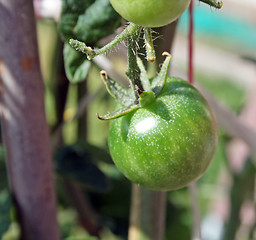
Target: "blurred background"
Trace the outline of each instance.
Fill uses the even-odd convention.
[[[108,122],[97,120],[96,113],[104,114],[113,109],[114,103],[105,90],[99,75],[100,69],[107,69],[110,74],[122,82],[126,68],[125,44],[121,44],[105,56],[98,57],[91,63],[79,61],[69,63],[63,50],[64,46],[59,27],[61,16],[61,0],[34,0],[41,68],[45,85],[45,101],[47,120],[50,129],[55,171],[56,189],[58,200],[58,219],[63,239],[70,236],[85,237],[91,235],[98,236],[104,240],[120,240],[127,239],[129,224],[131,197],[131,184],[116,168],[113,164],[107,148]],[[200,212],[202,240],[256,240],[256,208],[255,166],[256,140],[255,135],[256,128],[256,0],[225,0],[222,9],[218,10],[194,0],[194,62],[196,86],[201,90],[210,103],[215,113],[219,127],[219,145],[215,159],[205,175],[197,182],[196,197]],[[192,200],[191,193],[188,188],[166,193],[166,225],[164,240],[190,240],[193,229]],[[4,148],[1,144],[0,161],[0,236],[4,240],[19,240],[19,228],[14,211],[5,197],[8,185],[6,173]],[[170,71],[172,75],[187,78],[188,64],[188,37],[189,15],[187,10],[178,20],[171,52],[172,60]],[[123,27],[119,27],[112,33],[98,41],[97,46],[110,41]],[[10,215],[6,209],[12,209],[9,224],[2,220],[4,215]],[[70,63],[69,73],[63,68]],[[74,70],[74,65],[80,67],[81,71]],[[159,39],[164,39],[166,35],[161,35]]]

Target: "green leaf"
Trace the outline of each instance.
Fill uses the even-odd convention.
[[[11,206],[12,206],[11,202],[11,198],[9,192],[6,190],[4,190],[0,192],[0,238],[1,240],[4,234],[8,229],[10,224],[11,224],[11,213],[10,215],[11,210]]]
[[[74,35],[73,30],[76,25],[79,16],[85,13],[86,9],[93,3],[96,1],[94,0],[85,0],[87,1],[81,0],[62,0],[62,9],[61,18],[59,22],[58,27],[59,31],[63,38],[67,40],[73,37]]]
[[[94,162],[99,163],[97,162],[113,163],[112,159],[108,151],[107,151],[103,148],[90,144],[86,142],[85,144],[84,141],[81,145],[82,148],[92,156]]]
[[[120,17],[110,4],[109,0],[96,0],[87,10],[84,14],[79,16],[77,23],[74,29],[74,32],[79,39],[83,39],[87,44],[91,44],[96,42],[100,39],[114,32],[116,28],[120,26],[121,21]]]
[[[71,38],[77,39],[84,42],[89,45],[95,45],[101,38],[105,37],[114,32],[116,28],[120,26],[121,21],[121,17],[117,14],[110,4],[108,0],[62,0],[62,12],[61,17],[58,28],[61,35],[67,41]]]
[[[101,71],[101,77],[105,85],[107,90],[112,97],[116,99],[118,103],[125,106],[129,106],[134,103],[136,99],[134,93],[132,89],[130,87],[129,89],[125,88],[115,81],[108,77],[107,73],[105,71]]]
[[[58,150],[55,157],[55,166],[58,173],[76,181],[81,184],[85,185],[97,191],[104,191],[108,190],[109,186],[109,182],[107,178],[104,174],[92,161],[92,157],[89,153],[84,151],[83,149],[78,146],[65,146]]]
[[[71,83],[77,83],[85,80],[86,79],[89,72],[91,66],[91,62],[90,61],[86,59],[85,55],[73,49],[70,45],[66,43],[64,46],[64,52],[63,50],[64,58],[64,62],[66,74],[68,78]]]

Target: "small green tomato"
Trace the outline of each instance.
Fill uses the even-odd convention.
[[[110,120],[109,149],[114,162],[123,174],[132,181],[146,188],[153,190],[172,190],[181,188],[200,178],[209,166],[214,156],[217,146],[218,133],[215,119],[209,106],[204,97],[191,85],[187,82],[178,78],[168,77],[164,87],[157,97],[144,107],[141,107],[118,118]]]
[[[191,0],[110,0],[113,7],[124,19],[142,26],[149,27],[158,27],[166,25],[176,20],[184,11],[188,6]]]

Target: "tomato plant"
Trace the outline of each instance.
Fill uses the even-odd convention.
[[[201,177],[211,163],[217,147],[217,128],[215,119],[207,102],[201,94],[190,84],[183,80],[168,76],[171,54],[164,52],[166,58],[157,76],[149,81],[147,73],[142,61],[138,56],[138,42],[141,32],[144,31],[144,36],[146,52],[146,59],[151,62],[155,59],[153,42],[150,29],[132,22],[111,42],[99,49],[93,49],[79,41],[71,39],[70,44],[76,49],[86,54],[89,59],[106,52],[125,39],[128,39],[128,66],[126,74],[129,80],[130,88],[126,89],[117,82],[109,78],[106,72],[102,70],[101,75],[108,91],[118,102],[116,110],[103,116],[97,116],[102,120],[110,120],[109,147],[110,153],[114,162],[124,175],[132,181],[146,188],[153,190],[174,190],[185,186]],[[133,5],[135,9],[140,7]]]
[[[171,190],[183,187],[199,178],[206,170],[210,164],[215,153],[217,145],[217,129],[215,121],[211,111],[206,101],[198,91],[191,85],[185,81],[174,77],[167,77],[167,82],[158,96],[145,106],[130,112],[118,118],[111,120],[110,124],[109,147],[112,158],[116,165],[124,174],[128,178],[134,182],[146,188],[154,190]]]
[[[166,25],[177,19],[183,12],[188,6],[191,0],[110,0],[113,7],[122,17],[129,21],[145,27],[158,27]]]

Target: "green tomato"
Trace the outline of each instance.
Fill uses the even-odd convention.
[[[187,82],[181,79],[172,77],[168,77],[166,84],[160,94],[150,103],[146,106],[133,111],[121,117],[111,120],[110,125],[110,131],[108,143],[111,155],[113,160],[116,165],[125,176],[132,181],[146,188],[153,190],[172,190],[181,188],[196,180],[203,175],[209,166],[215,154],[217,146],[218,133],[215,119],[211,110],[205,98],[191,85]]]
[[[113,7],[122,17],[129,21],[145,27],[158,27],[166,25],[176,20],[184,11],[188,6],[191,0],[110,0]]]

